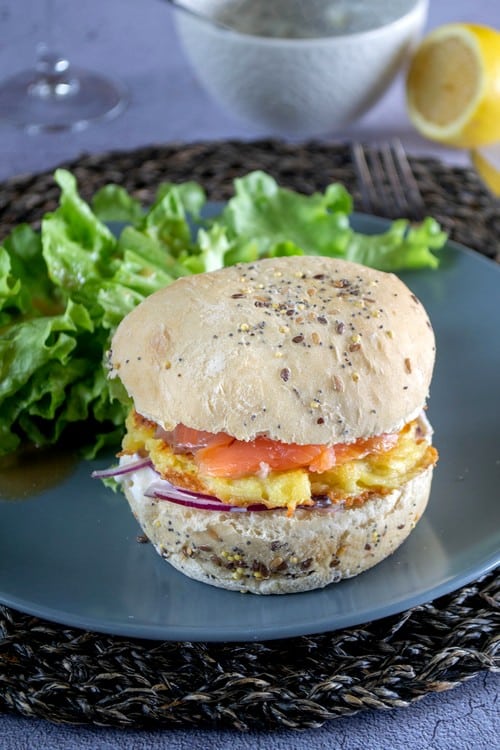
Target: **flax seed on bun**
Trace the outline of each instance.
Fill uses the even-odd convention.
[[[145,300],[122,321],[114,336],[110,353],[110,377],[119,377],[133,401],[135,412],[148,424],[154,445],[141,437],[141,430],[124,441],[123,462],[149,455],[153,464],[126,475],[122,487],[134,514],[160,555],[188,576],[223,588],[264,594],[297,592],[321,587],[364,571],[392,553],[406,538],[426,508],[437,454],[431,444],[432,429],[423,415],[434,366],[435,344],[432,328],[422,304],[398,277],[342,260],[321,257],[297,256],[262,260],[209,273],[182,278]],[[266,510],[249,510],[233,480],[226,480],[221,510],[179,504],[152,495],[148,489],[155,478],[172,481],[159,459],[176,452],[165,436],[178,425],[210,433],[224,433],[245,444],[264,437],[283,444],[335,446],[369,440],[385,434],[398,435],[396,447],[346,462],[342,473],[303,469],[311,491],[294,511],[293,496],[281,507],[271,507],[266,498],[267,473],[259,478],[257,503]],[[175,471],[181,487],[209,494],[194,454],[191,463],[183,456]]]

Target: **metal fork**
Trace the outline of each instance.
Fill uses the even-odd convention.
[[[425,208],[421,194],[404,149],[400,141],[395,139],[377,146],[367,146],[357,143],[352,145],[352,157],[361,193],[363,209],[365,212],[393,219],[398,218],[406,218],[416,221],[423,219],[425,214]]]

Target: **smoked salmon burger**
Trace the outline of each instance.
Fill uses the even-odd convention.
[[[109,353],[110,377],[119,377],[132,401],[116,476],[142,529],[162,557],[187,576],[222,588],[265,594],[291,593],[318,588],[358,574],[385,559],[407,538],[427,506],[436,454],[425,410],[436,353],[432,326],[421,303],[398,277],[343,260],[306,256],[266,259],[180,279],[145,300],[120,322]]]

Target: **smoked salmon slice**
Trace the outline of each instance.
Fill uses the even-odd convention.
[[[263,437],[259,437],[251,441],[240,441],[225,433],[212,433],[193,429],[179,424],[172,432],[165,434],[165,439],[176,453],[192,453],[201,473],[222,478],[238,478],[254,475],[266,476],[270,471],[286,471],[301,468],[317,473],[325,472],[337,465],[362,458],[371,453],[385,452],[395,446],[399,434],[385,434],[371,438],[358,440],[352,443],[341,443],[330,446],[324,445],[307,445],[289,444]]]
[[[178,424],[173,431],[166,433],[162,436],[169,444],[176,453],[188,452],[193,453],[208,446],[226,445],[234,441],[234,438],[225,433],[213,433],[206,431],[202,431],[187,427],[182,424]]]
[[[199,450],[195,455],[195,460],[201,472],[213,476],[229,478],[236,478],[256,474],[266,475],[271,471],[284,471],[297,468],[308,467],[312,470],[324,471],[332,467],[335,463],[335,453],[331,447],[319,445],[306,445],[286,444],[263,437],[259,437],[252,441],[247,442],[235,440],[231,444],[221,445],[213,444]],[[322,468],[312,469],[315,464]]]

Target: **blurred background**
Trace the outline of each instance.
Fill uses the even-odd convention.
[[[164,0],[88,0],[84,2],[53,0],[51,34],[55,45],[69,57],[73,63],[116,78],[126,86],[130,97],[127,108],[113,120],[96,123],[81,132],[64,132],[30,135],[12,126],[0,123],[0,180],[18,174],[49,169],[62,162],[88,152],[99,153],[115,149],[129,150],[140,146],[176,142],[228,139],[252,140],[270,136],[281,137],[281,133],[251,125],[226,112],[209,97],[193,73],[175,30],[172,7]],[[446,148],[419,137],[406,115],[403,72],[401,73],[380,101],[353,125],[339,132],[324,133],[327,140],[376,140],[399,136],[410,153],[434,155],[460,165],[468,163],[467,151]],[[0,0],[0,76],[4,78],[34,63],[36,44],[46,36],[46,4],[37,0]],[[457,0],[453,3],[430,0],[429,11],[424,33],[439,25],[456,20],[500,26],[500,5],[497,0]]]

